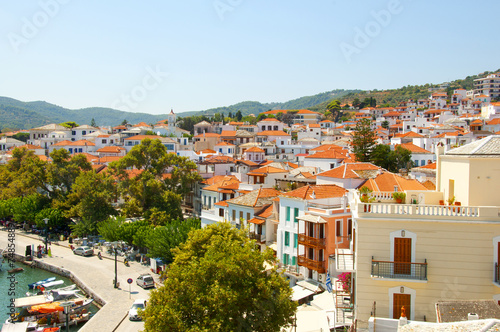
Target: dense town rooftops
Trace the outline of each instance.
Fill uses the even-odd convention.
[[[473,157],[500,157],[500,135],[493,135],[468,144],[464,146],[449,150],[444,154],[449,155],[458,155]]]
[[[317,174],[317,176],[329,177],[334,178],[366,178],[366,171],[370,171],[369,174],[377,174],[380,169],[381,168],[370,163],[347,163],[322,173]]]
[[[414,190],[428,190],[425,186],[416,180],[412,179],[407,179],[397,174],[392,173],[388,172],[382,172],[382,173],[373,178],[368,179],[365,183],[359,186],[361,187],[365,186],[374,192],[394,192],[396,187],[398,188],[397,191]]]
[[[412,143],[404,143],[402,144],[396,145],[396,147],[399,146],[416,154],[431,154],[433,153],[420,147]]]
[[[336,185],[307,185],[302,187],[286,193],[285,193],[280,196],[287,197],[297,198],[303,200],[319,199],[335,197],[340,197],[344,196],[347,192],[347,190],[343,188]]]
[[[252,207],[263,206],[272,203],[272,199],[276,197],[282,193],[272,188],[260,188],[260,189],[252,191],[250,193],[225,201],[229,204],[233,204],[247,206]]]

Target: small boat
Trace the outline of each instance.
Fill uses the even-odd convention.
[[[27,296],[41,295],[46,291],[55,290],[54,287],[64,284],[64,281],[60,280],[56,280],[56,281],[49,282],[36,286],[36,288],[31,292],[27,292],[26,295]]]
[[[31,289],[35,289],[36,287],[37,286],[42,284],[45,283],[51,282],[56,280],[56,277],[51,277],[49,278],[35,282],[35,283],[28,284],[28,288]]]
[[[19,268],[15,268],[10,270],[8,270],[9,275],[11,273],[16,273],[25,271],[24,270],[24,269],[20,267],[17,267]]]

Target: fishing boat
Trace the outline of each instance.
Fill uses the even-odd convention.
[[[25,271],[24,270],[24,269],[20,267],[19,267],[9,270],[8,271],[9,274],[21,272]]]
[[[31,289],[35,289],[37,286],[42,284],[45,283],[51,282],[56,280],[56,277],[51,277],[49,278],[35,282],[35,283],[28,284],[28,288]]]
[[[65,282],[61,280],[56,280],[54,281],[49,282],[36,286],[36,288],[31,292],[27,292],[26,295],[27,296],[41,295],[46,291],[54,290],[55,288],[56,287],[61,285]]]

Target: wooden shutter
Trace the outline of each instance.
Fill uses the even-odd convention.
[[[404,274],[408,275],[411,274],[411,263],[410,265],[412,259],[411,254],[411,238],[395,238],[394,249],[394,274]]]
[[[407,294],[394,294],[393,297],[393,319],[399,319],[401,315],[401,309],[404,305],[406,316],[409,320],[411,319],[410,315],[411,311],[411,295]]]

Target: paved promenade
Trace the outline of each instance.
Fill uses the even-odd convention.
[[[125,332],[142,330],[145,325],[141,322],[130,322],[127,316],[128,310],[135,299],[149,297],[149,291],[143,289],[136,285],[135,279],[142,273],[150,273],[149,268],[136,262],[131,262],[128,268],[123,263],[123,258],[118,257],[118,280],[121,286],[115,290],[112,282],[114,278],[114,258],[103,253],[104,259],[100,261],[97,256],[85,257],[74,255],[70,249],[67,241],[61,241],[57,244],[53,242],[51,247],[52,257],[46,257],[38,260],[69,270],[107,303],[90,321],[86,323],[80,331],[84,332],[91,331],[116,331]],[[16,230],[16,253],[23,255],[27,245],[33,244],[36,246],[43,243],[38,236],[26,233],[20,230]],[[2,227],[0,234],[0,248],[7,248],[7,230]],[[129,294],[129,286],[126,281],[130,277],[134,280]]]

